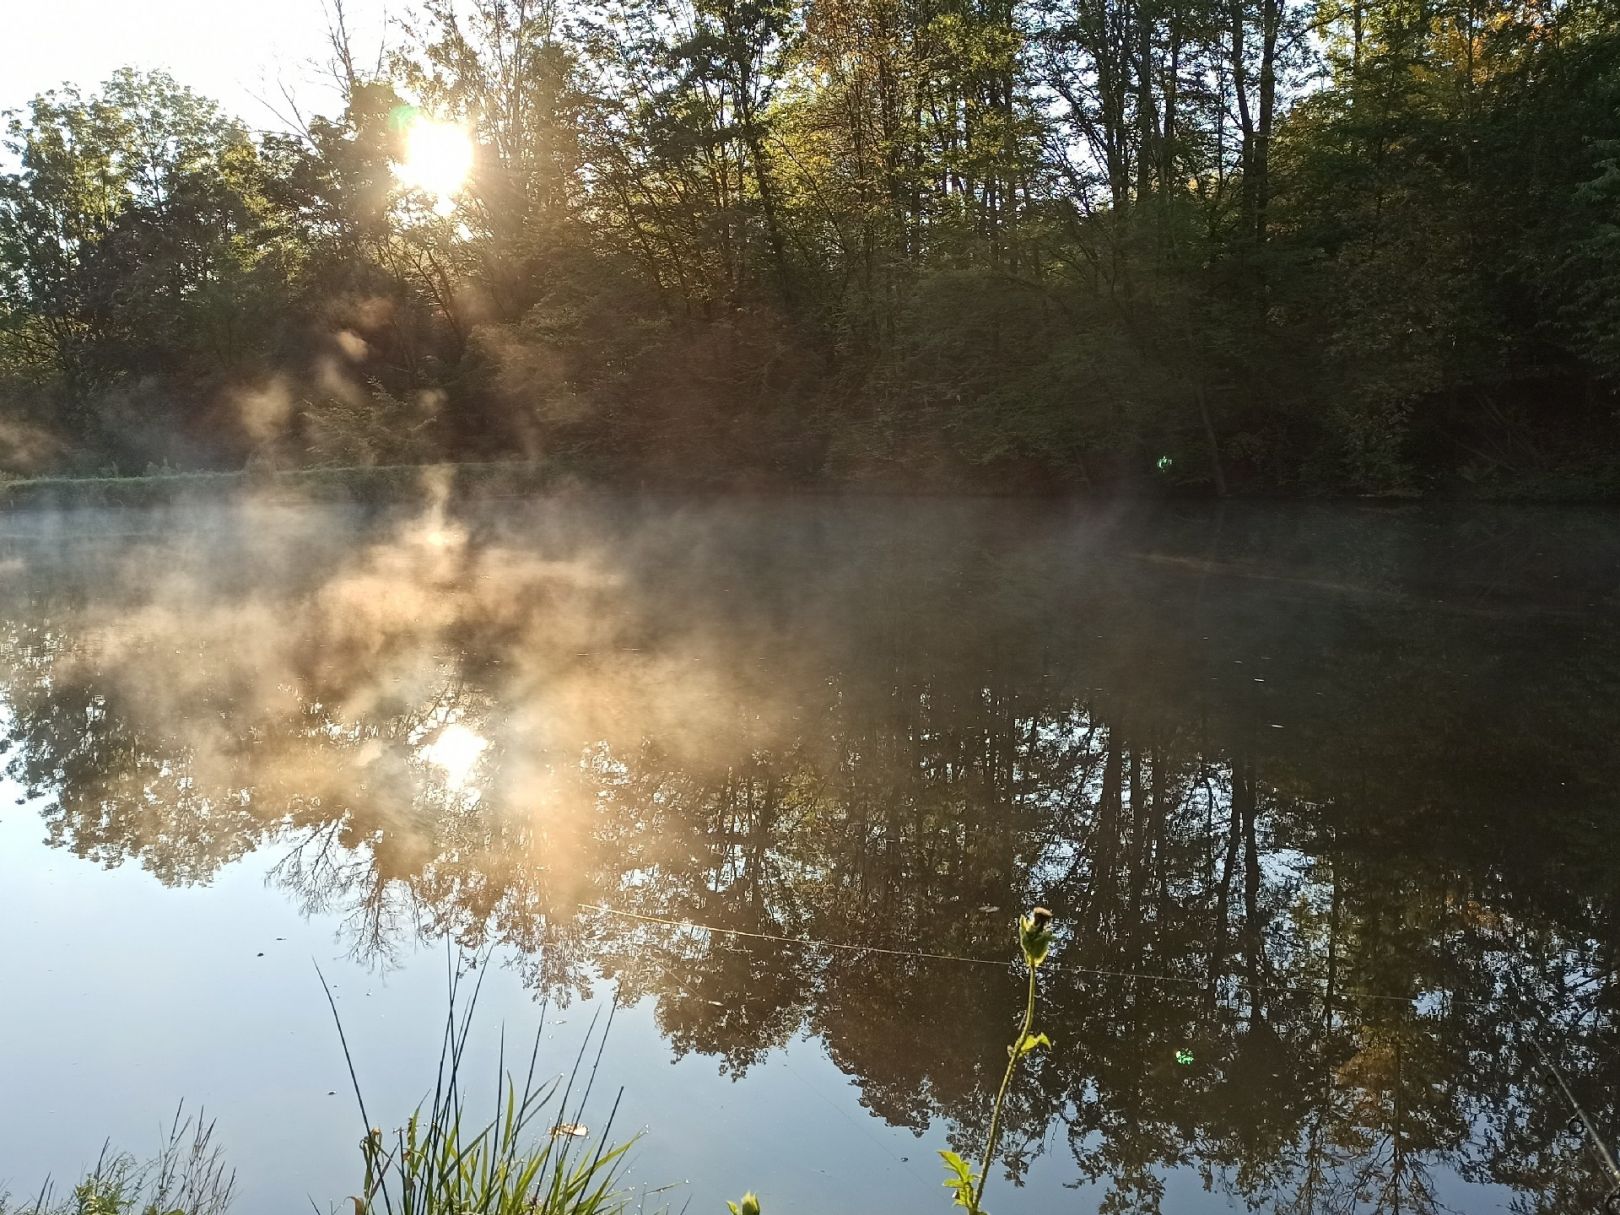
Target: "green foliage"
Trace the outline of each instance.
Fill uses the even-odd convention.
[[[567,1149],[574,1136],[544,1133],[546,1110],[557,1102],[560,1082],[530,1092],[513,1088],[509,1077],[504,1077],[495,1118],[477,1127],[465,1126],[460,1108],[445,1106],[414,1114],[388,1144],[379,1130],[363,1139],[364,1181],[355,1205],[357,1215],[397,1209],[400,1215],[606,1215],[627,1209],[616,1185],[620,1161],[628,1145],[607,1148],[604,1140],[571,1160]]]
[[[431,1100],[389,1137],[376,1127],[368,1128],[360,1144],[364,1170],[360,1193],[354,1197],[355,1215],[619,1215],[630,1207],[618,1183],[628,1143],[612,1145],[609,1140],[618,1099],[599,1134],[576,1135],[591,1094],[596,1068],[580,1076],[589,1033],[569,1075],[552,1080],[537,1080],[535,1071],[544,1024],[538,1025],[526,1070],[519,1081],[498,1064],[492,1114],[480,1122],[469,1118],[461,1066],[477,1005],[477,985],[464,1007],[458,1007],[460,973],[453,978],[438,1071]],[[325,992],[339,1031],[362,1120],[369,1120],[348,1043],[329,988]]]
[[[944,1184],[953,1193],[953,1206],[961,1207],[971,1212],[978,1210],[976,1196],[977,1176],[963,1158],[955,1151],[943,1150],[940,1154],[947,1170],[950,1175]]]
[[[342,467],[428,463],[438,448],[433,441],[437,409],[443,394],[422,393],[413,401],[402,400],[375,380],[362,391],[352,391],[307,402],[303,411],[310,463]]]
[[[1583,220],[1584,231],[1570,253],[1570,267],[1580,272],[1571,276],[1571,315],[1577,338],[1590,359],[1609,380],[1620,376],[1620,140],[1606,140],[1597,145],[1604,158],[1597,163],[1597,175],[1578,186],[1574,196]]]
[[[213,1142],[214,1123],[188,1117],[178,1109],[157,1157],[143,1162],[128,1154],[102,1155],[92,1170],[64,1196],[57,1199],[48,1183],[30,1203],[13,1205],[0,1193],[0,1215],[224,1215],[231,1201],[235,1175],[227,1171],[220,1151]]]
[[[1050,1048],[1052,1044],[1045,1033],[1036,1035],[1026,1033],[1016,1045],[1008,1048],[1010,1056],[1019,1058],[1033,1050],[1041,1047]]]
[[[953,1191],[953,1205],[963,1207],[972,1215],[987,1215],[982,1205],[984,1191],[991,1166],[995,1160],[1001,1120],[1009,1089],[1019,1061],[1035,1049],[1052,1046],[1048,1035],[1031,1033],[1036,1001],[1036,972],[1047,958],[1053,940],[1052,913],[1043,906],[1019,917],[1017,924],[1019,946],[1028,976],[1028,988],[1022,1025],[1013,1043],[1007,1047],[1008,1063],[993,1103],[990,1123],[981,1166],[975,1173],[957,1152],[947,1150],[939,1152],[949,1175],[945,1185]]]
[[[838,479],[1054,488],[1411,493],[1620,484],[1614,394],[1620,386],[1619,36],[1601,4],[1413,11],[1385,0],[1326,6],[1290,0],[964,4],[882,0],[622,0],[610,9],[433,1],[412,17],[373,76],[340,55],[345,108],[298,133],[256,136],[168,77],[121,72],[92,95],[64,87],[9,118],[0,199],[0,471],[80,473],[103,465],[238,468],[253,454],[277,465],[585,456],[630,475],[704,481]],[[472,174],[447,215],[397,179],[405,113],[459,121],[476,140]]]
[[[161,73],[143,75],[125,70],[88,98],[69,88],[36,99],[26,117],[13,114],[7,124],[5,146],[21,169],[0,176],[0,333],[7,334],[19,373],[33,384],[31,410],[81,443],[108,442],[117,431],[119,449],[135,453],[138,463],[186,452],[185,437],[200,438],[215,395],[229,379],[263,365],[287,313],[279,233],[264,197],[264,163],[247,130],[206,101]]]
[[[375,1128],[360,1142],[363,1177],[353,1204],[357,1214],[398,1211],[398,1215],[618,1215],[630,1206],[616,1185],[628,1144],[608,1145],[607,1131],[574,1151],[576,1136],[544,1131],[568,1098],[577,1077],[533,1085],[532,1059],[526,1082],[517,1085],[503,1072],[497,1087],[494,1117],[479,1125],[469,1126],[456,1072],[467,1029],[464,1021],[443,1066],[432,1105],[413,1114],[389,1143]],[[56,1200],[48,1185],[30,1204],[11,1205],[0,1195],[0,1215],[225,1215],[235,1183],[212,1140],[213,1126],[177,1116],[159,1157],[145,1164],[126,1154],[105,1157],[64,1197]],[[758,1203],[746,1196],[741,1210],[758,1215]]]

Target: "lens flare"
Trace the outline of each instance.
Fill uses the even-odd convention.
[[[470,133],[460,125],[419,117],[411,122],[405,133],[405,158],[395,168],[396,177],[405,186],[419,190],[435,199],[434,211],[441,215],[449,215],[455,209],[455,197],[464,184],[472,168],[474,147]]]

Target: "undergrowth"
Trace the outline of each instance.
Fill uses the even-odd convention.
[[[459,976],[454,973],[432,1096],[389,1134],[371,1123],[345,1029],[327,990],[362,1121],[356,1192],[328,1210],[356,1215],[622,1215],[663,1191],[630,1193],[620,1182],[629,1142],[612,1143],[611,1132],[623,1090],[619,1091],[599,1131],[593,1135],[582,1125],[614,1014],[610,1013],[598,1039],[594,1018],[567,1075],[546,1077],[537,1073],[545,1019],[543,1011],[519,1075],[507,1070],[504,1030],[492,1105],[469,1101],[464,1064],[477,998],[477,986],[463,1008],[458,1002]],[[64,1192],[48,1180],[34,1197],[19,1202],[0,1195],[0,1215],[225,1215],[236,1182],[213,1140],[214,1125],[177,1114],[158,1157],[144,1162],[131,1155],[104,1153],[83,1179]],[[597,1050],[587,1070],[584,1061],[594,1038]]]
[[[14,1201],[0,1194],[0,1215],[223,1215],[233,1195],[235,1176],[225,1166],[222,1154],[213,1141],[214,1123],[184,1115],[178,1108],[157,1157],[146,1162],[126,1153],[111,1153],[107,1147],[84,1178],[64,1192],[49,1178],[30,1201]]]
[[[354,1215],[625,1215],[633,1206],[644,1211],[647,1194],[635,1195],[622,1185],[622,1170],[631,1141],[613,1144],[610,1133],[624,1092],[621,1087],[599,1132],[591,1136],[582,1123],[614,1016],[610,1011],[588,1071],[583,1065],[597,1027],[594,1017],[568,1074],[548,1079],[536,1075],[545,1018],[543,1010],[519,1080],[507,1067],[503,1030],[493,1106],[481,1114],[469,1110],[463,1066],[483,971],[464,1007],[457,1007],[462,972],[454,970],[432,1097],[391,1134],[372,1124],[344,1026],[322,975],[363,1125],[359,1192],[350,1196]],[[163,1151],[145,1165],[130,1156],[103,1154],[93,1170],[68,1192],[59,1195],[48,1181],[34,1200],[19,1204],[0,1197],[0,1215],[224,1215],[235,1184],[213,1142],[213,1125],[176,1113]],[[1037,1048],[1051,1046],[1046,1035],[1033,1033],[1037,970],[1047,958],[1053,937],[1051,912],[1038,907],[1018,920],[1018,940],[1028,980],[1024,1015],[995,1098],[982,1162],[976,1170],[955,1151],[942,1152],[955,1205],[980,1215],[987,1178],[996,1155],[1002,1110],[1020,1061]],[[731,1215],[762,1215],[760,1198],[752,1193],[727,1204]]]
[[[520,1080],[507,1069],[503,1030],[493,1109],[483,1114],[469,1112],[462,1065],[477,1002],[477,984],[463,1009],[458,1008],[459,971],[451,976],[450,997],[432,1098],[390,1135],[371,1123],[349,1045],[331,993],[327,991],[365,1132],[360,1144],[364,1171],[360,1193],[352,1197],[354,1215],[619,1215],[629,1209],[633,1197],[620,1183],[628,1143],[611,1144],[611,1131],[623,1093],[621,1087],[600,1131],[591,1136],[582,1123],[613,1017],[610,1013],[588,1073],[581,1070],[597,1024],[594,1017],[567,1076],[544,1079],[535,1074],[545,1017],[542,1011]]]

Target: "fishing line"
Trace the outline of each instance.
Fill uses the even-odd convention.
[[[692,932],[810,948],[911,959],[1009,968],[1013,960],[850,943],[724,927],[646,914],[581,902],[578,908],[600,914]],[[1614,1185],[1602,1203],[1607,1215],[1620,1215],[1620,1166],[1591,1119],[1533,1033],[1526,1035],[1547,1074],[1578,1119],[1586,1139]],[[1332,991],[1295,985],[1265,985],[1235,975],[1227,976],[1239,987],[1262,993],[1313,995],[1327,1000],[1335,996],[1410,1004],[1414,998],[1347,988]],[[1080,966],[1053,959],[1046,968],[1103,977],[1204,987],[1205,980],[1173,975]],[[1453,1004],[1478,1008],[1501,1007],[1510,1013],[1516,995],[1520,1012],[1546,1023],[1547,1017],[1538,1014],[1518,992],[1489,1000],[1451,996]],[[682,990],[697,997],[661,963],[652,963]],[[798,1078],[831,1105],[833,1103],[802,1077]]]
[[[1604,1171],[1613,1185],[1603,1202],[1602,1209],[1612,1215],[1620,1215],[1620,1165],[1602,1137],[1594,1121],[1574,1095],[1561,1070],[1552,1061],[1541,1044],[1537,1033],[1533,1031],[1525,1035],[1535,1052],[1545,1073],[1551,1077],[1553,1084],[1573,1111],[1587,1142],[1598,1158]],[[1521,1012],[1533,1020],[1538,1020],[1551,1032],[1548,1019],[1531,1000],[1520,991],[1519,996]]]
[[[1603,1203],[1603,1209],[1607,1212],[1620,1211],[1620,1166],[1600,1135],[1593,1121],[1584,1108],[1575,1098],[1561,1073],[1549,1060],[1540,1045],[1532,1034],[1530,1040],[1565,1099],[1574,1111],[1585,1133],[1585,1137],[1614,1184]]]
[[[825,940],[731,928],[650,915],[581,902],[579,909],[668,927],[816,949],[872,954],[915,960],[938,961],[1007,968],[1017,963],[1015,958],[1000,959]],[[1179,985],[1201,989],[1209,984],[1206,979],[1180,975],[1090,967],[1052,959],[1042,969],[1111,978]],[[1326,998],[1326,987],[1264,983],[1233,974],[1221,977],[1259,994],[1299,995]],[[1331,994],[1358,999],[1410,1004],[1414,998],[1340,987]],[[1474,999],[1452,996],[1452,1003],[1473,1007],[1490,1007],[1502,1003],[1501,999]]]
[[[871,1128],[858,1121],[846,1110],[814,1085],[793,1066],[784,1050],[780,1055],[780,1061],[788,1072],[813,1094],[830,1107],[860,1132],[881,1152],[920,1182],[927,1182],[910,1164],[907,1158],[900,1156],[878,1138]],[[716,1003],[695,993],[663,964],[656,959],[646,958],[658,970],[676,987],[692,999],[709,1003]]]
[[[580,909],[664,926],[721,935],[795,945],[909,958],[947,961],[1004,967],[1010,964],[1007,960],[896,949],[879,946],[851,944],[720,927],[686,920],[678,920],[626,911],[595,904],[579,903]]]

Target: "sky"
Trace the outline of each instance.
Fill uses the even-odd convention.
[[[329,57],[326,41],[327,18],[321,0],[0,0],[0,111],[22,107],[36,94],[70,81],[88,92],[122,66],[168,70],[178,81],[215,100],[255,129],[286,126],[260,99],[268,99],[285,112],[278,88],[284,82],[306,111],[331,113],[336,107],[336,92],[322,80],[322,67]],[[375,56],[386,14],[385,0],[347,0],[348,20],[359,57]]]

